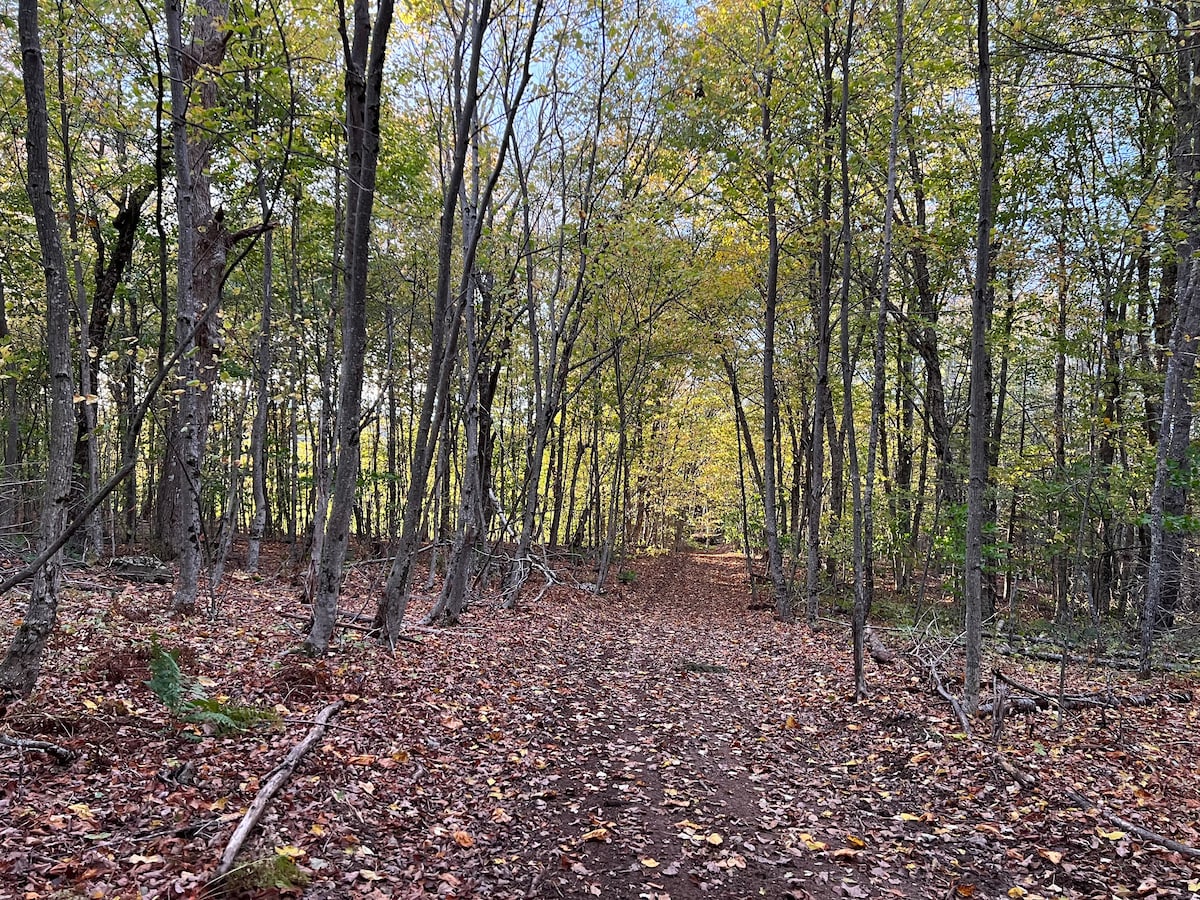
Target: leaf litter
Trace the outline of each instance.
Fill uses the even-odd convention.
[[[241,812],[326,701],[341,697],[347,705],[265,813],[245,857],[289,863],[222,895],[261,897],[604,897],[661,900],[704,897],[1168,897],[1200,894],[1196,863],[1111,825],[1099,806],[1187,845],[1200,843],[1195,706],[1177,701],[1110,712],[1070,711],[1060,733],[1051,713],[1008,722],[1000,752],[1010,764],[1041,778],[1034,790],[1019,785],[997,766],[987,742],[966,739],[948,708],[906,667],[871,668],[872,698],[854,705],[847,632],[835,625],[816,632],[750,612],[741,558],[713,553],[649,558],[630,564],[637,577],[600,595],[554,585],[537,604],[510,613],[477,601],[459,628],[425,631],[391,655],[360,632],[343,631],[328,659],[296,656],[297,625],[279,614],[300,612],[294,587],[284,579],[232,579],[216,621],[171,619],[166,588],[114,584],[109,592],[68,588],[44,676],[33,698],[6,707],[0,726],[8,734],[56,742],[81,754],[65,768],[41,753],[0,749],[0,897],[199,897]],[[220,701],[270,710],[278,719],[226,734],[177,718],[148,689],[152,646],[174,650],[180,669]],[[354,567],[342,598],[346,613],[370,602],[380,573]],[[1053,693],[1057,668],[1024,666],[1019,675]],[[1104,689],[1104,672],[1072,671],[1075,689]],[[20,613],[12,597],[0,601],[7,622]],[[1079,809],[1066,790],[1100,805]],[[1176,678],[1163,685],[1177,694],[1188,685]]]

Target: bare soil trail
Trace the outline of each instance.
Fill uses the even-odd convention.
[[[391,655],[363,633],[343,631],[328,659],[314,662],[291,652],[297,644],[295,588],[283,580],[232,578],[217,621],[173,621],[164,613],[169,588],[95,584],[69,590],[47,675],[33,699],[9,705],[0,721],[3,732],[55,741],[81,754],[69,767],[47,756],[0,747],[0,897],[198,896],[242,810],[323,705],[340,696],[346,707],[268,809],[243,859],[291,859],[307,885],[219,884],[208,896],[533,898],[1042,897],[1185,896],[1200,889],[1188,860],[1114,829],[1097,811],[1076,809],[1055,786],[1071,788],[1184,843],[1198,842],[1195,706],[1165,703],[1108,714],[1072,712],[1060,734],[1050,713],[1008,726],[1002,753],[1018,767],[1042,776],[1037,790],[1022,788],[995,765],[991,747],[963,738],[949,710],[907,666],[871,667],[872,700],[853,704],[848,632],[834,622],[817,631],[752,611],[740,557],[698,552],[642,559],[603,596],[556,585],[536,604],[505,613],[488,600],[475,604],[460,627],[425,631]],[[276,710],[280,723],[224,737],[174,719],[145,685],[151,642],[178,650],[180,668],[210,695]],[[372,600],[381,573],[355,567],[342,604],[348,615]],[[1072,672],[1075,688],[1106,677],[1102,672]],[[1021,675],[1046,686],[1054,676],[1048,668]],[[7,597],[0,614],[11,620],[18,603]]]

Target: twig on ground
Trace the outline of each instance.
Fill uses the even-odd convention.
[[[53,756],[60,764],[67,765],[78,758],[78,752],[50,742],[35,739],[23,738],[4,734],[0,734],[0,746],[8,746],[23,752],[37,751]]]

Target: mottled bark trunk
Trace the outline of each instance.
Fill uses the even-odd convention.
[[[47,476],[38,538],[41,549],[49,550],[65,529],[70,489],[71,451],[74,427],[74,379],[71,355],[70,310],[67,266],[58,230],[57,215],[51,189],[48,149],[48,118],[44,67],[37,17],[37,0],[20,0],[18,11],[18,32],[22,56],[22,73],[26,104],[27,189],[35,217],[46,287],[46,324],[50,413]],[[61,564],[61,554],[55,552],[35,574],[25,616],[16,631],[9,649],[0,666],[0,695],[26,696],[33,690],[40,672],[42,657],[56,621]]]

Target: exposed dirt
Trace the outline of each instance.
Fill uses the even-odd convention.
[[[996,766],[990,745],[963,737],[949,709],[907,665],[871,669],[872,700],[852,703],[848,632],[833,622],[817,632],[752,611],[740,558],[716,553],[658,557],[629,565],[636,578],[599,596],[571,587],[553,587],[537,605],[506,614],[486,600],[473,605],[461,627],[420,633],[421,645],[402,643],[393,657],[360,632],[342,632],[329,659],[315,662],[293,654],[300,625],[278,614],[302,612],[293,585],[281,578],[249,579],[234,572],[215,621],[168,618],[169,587],[125,584],[98,571],[73,573],[45,677],[35,697],[6,709],[0,731],[55,741],[82,754],[71,766],[0,746],[0,897],[123,897],[196,895],[257,788],[328,700],[343,697],[347,706],[268,811],[243,859],[290,857],[308,878],[307,887],[212,888],[212,896],[697,898],[1183,896],[1200,890],[1195,862],[1143,841],[1067,800],[1064,785],[1178,842],[1198,844],[1196,706],[1177,700],[1115,711],[1071,711],[1060,734],[1051,712],[1008,724],[1001,750],[1020,770],[1042,776],[1037,789],[1022,788]],[[145,685],[152,640],[178,651],[180,666],[208,695],[276,709],[282,722],[223,737],[175,720]],[[352,570],[342,608],[369,611],[381,572],[364,565]],[[1058,673],[1001,660],[1004,670],[1050,689]],[[1076,691],[1105,686],[1103,671],[1070,670]],[[5,623],[20,615],[19,597],[0,599]],[[1178,679],[1136,691],[1187,690]]]

